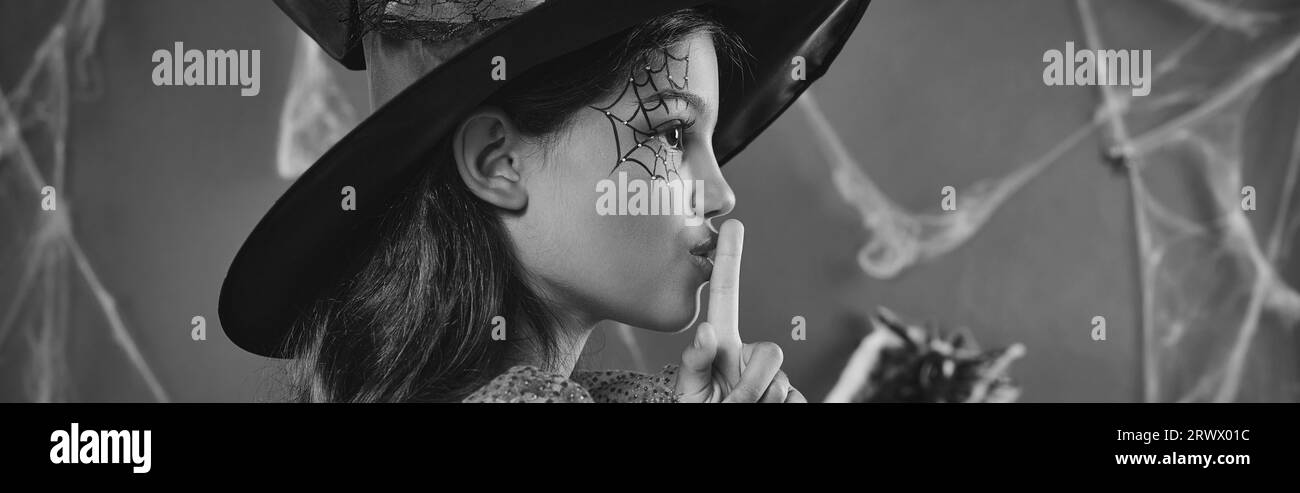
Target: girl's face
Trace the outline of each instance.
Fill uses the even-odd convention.
[[[712,243],[716,235],[708,219],[731,212],[735,199],[715,160],[711,137],[718,120],[718,63],[711,36],[702,32],[652,56],[629,73],[626,86],[578,111],[569,127],[552,138],[541,164],[525,167],[520,174],[528,195],[525,211],[508,222],[521,262],[542,284],[543,291],[588,322],[608,319],[655,331],[677,331],[689,327],[697,312],[697,290],[711,274]]]

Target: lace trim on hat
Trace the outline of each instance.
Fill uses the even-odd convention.
[[[358,38],[370,32],[379,32],[385,36],[403,39],[416,39],[438,43],[469,37],[479,37],[541,4],[545,0],[356,0],[356,16],[360,23],[357,33]]]

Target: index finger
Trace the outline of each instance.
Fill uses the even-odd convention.
[[[710,281],[708,320],[716,331],[718,345],[715,364],[719,365],[728,383],[734,386],[739,383],[742,368],[741,357],[742,345],[738,327],[739,286],[740,268],[743,245],[744,227],[740,221],[732,219],[723,223],[720,229],[714,256],[714,263]]]

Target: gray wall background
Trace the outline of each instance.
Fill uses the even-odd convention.
[[[274,164],[276,129],[291,66],[296,29],[269,1],[187,2],[145,0],[108,3],[95,63],[102,72],[102,95],[71,107],[66,199],[76,234],[160,383],[174,402],[276,400],[276,362],[241,352],[224,337],[216,313],[217,294],[228,263],[251,228],[289,182],[277,176]],[[861,319],[881,304],[909,317],[949,327],[969,326],[986,347],[1021,342],[1030,350],[1011,372],[1024,386],[1023,401],[1136,401],[1142,399],[1138,262],[1127,178],[1104,165],[1096,135],[1073,150],[1005,204],[974,238],[959,249],[887,281],[871,279],[855,267],[857,251],[867,237],[857,216],[832,190],[831,179],[803,114],[791,110],[725,169],[748,232],[742,294],[742,333],[748,339],[780,342],[792,381],[813,399],[826,394],[864,330]],[[871,177],[899,204],[911,210],[937,210],[940,189],[1007,173],[1039,155],[1090,118],[1098,99],[1093,88],[1053,88],[1041,83],[1042,51],[1083,39],[1072,2],[1019,0],[876,0],[828,75],[813,88],[832,122]],[[63,399],[79,401],[142,401],[153,397],[112,340],[87,291],[73,287]],[[195,48],[262,49],[262,95],[240,98],[234,88],[152,86],[150,53],[177,41]],[[61,7],[60,2],[22,2],[0,1],[0,88],[11,89]],[[1147,34],[1160,58],[1162,33],[1182,34],[1193,24],[1171,7],[1150,7],[1116,18],[1117,29]],[[635,334],[648,370],[676,361],[692,333],[669,335]],[[635,368],[637,362],[615,332],[591,340],[586,363],[592,367]],[[0,400],[26,400],[31,397],[16,380],[25,346],[6,341],[0,366],[7,373]],[[366,110],[363,77],[339,72],[357,108]],[[790,318],[796,314],[808,319],[809,340],[789,341]],[[190,341],[190,319],[197,314],[207,317],[208,341]],[[1091,317],[1106,315],[1109,341],[1090,341]],[[1294,65],[1285,77],[1297,82]],[[1288,266],[1292,286],[1299,276]]]

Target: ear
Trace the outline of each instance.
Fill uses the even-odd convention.
[[[510,118],[498,107],[481,107],[463,121],[454,138],[454,154],[459,174],[471,191],[481,199],[507,210],[522,210],[527,204],[527,192],[521,180],[521,152],[523,144],[520,134]]]

